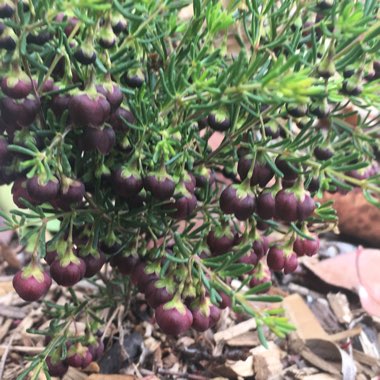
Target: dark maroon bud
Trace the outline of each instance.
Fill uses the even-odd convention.
[[[288,104],[286,107],[288,114],[294,117],[302,117],[306,115],[308,111],[307,105],[304,104],[302,105]]]
[[[46,358],[46,362],[50,376],[55,377],[63,377],[66,373],[68,371],[69,365],[64,361],[59,360],[59,359],[56,360],[49,356]]]
[[[365,76],[364,74],[364,79],[368,82],[370,82],[374,80],[378,79],[378,77],[375,71],[369,71],[371,72],[366,72]]]
[[[275,163],[278,169],[283,173],[285,178],[289,180],[294,179],[295,179],[299,176],[298,175],[292,168],[288,163],[288,162],[283,159],[279,156],[278,156],[275,161]]]
[[[89,125],[94,126],[101,126],[105,122],[108,117],[110,113],[110,105],[104,95],[100,94],[89,94],[85,92],[80,92],[71,97],[69,104],[69,112],[72,119],[75,124],[83,126]]]
[[[15,11],[15,6],[13,2],[9,0],[2,0],[0,3],[0,18],[10,18],[14,15]]]
[[[136,124],[136,120],[132,113],[128,110],[124,109],[126,108],[119,107],[114,113],[112,113],[108,121],[108,122],[115,130],[124,131],[128,130],[129,128],[128,124],[132,124],[132,125]]]
[[[175,183],[169,175],[165,173],[152,173],[143,179],[144,188],[148,191],[150,191],[154,197],[162,201],[169,199],[173,196],[175,188]]]
[[[311,196],[307,192],[299,201],[297,209],[297,213],[298,219],[299,220],[301,221],[306,219],[313,214],[313,213],[315,209],[315,202]]]
[[[245,220],[250,218],[253,214],[256,208],[256,201],[255,196],[251,193],[246,193],[245,195],[241,195],[241,197],[240,197],[237,192],[237,196],[234,202],[233,201],[234,213],[235,217],[239,220]]]
[[[224,166],[222,170],[222,173],[224,177],[230,180],[231,181],[226,181],[228,182],[239,183],[239,182],[235,174],[235,171],[230,167]]]
[[[246,264],[252,265],[256,266],[259,261],[259,258],[255,252],[253,251],[245,255],[239,259],[239,262]]]
[[[4,137],[0,136],[0,165],[2,166],[6,164],[10,157],[10,153],[8,150],[8,143],[6,139]]]
[[[93,127],[86,127],[83,132],[82,141],[83,146],[84,150],[98,150],[99,153],[106,155],[111,151],[114,145],[116,140],[116,136],[114,130],[110,127],[105,127],[101,129]]]
[[[333,155],[333,153],[330,149],[317,146],[314,150],[314,154],[317,159],[322,161],[330,159]]]
[[[269,268],[275,271],[280,271],[284,268],[286,261],[286,259],[285,254],[283,250],[275,247],[271,247],[273,248],[270,248],[267,257],[267,263]]]
[[[257,256],[260,259],[266,255],[269,249],[269,241],[267,237],[265,236],[261,236],[260,238],[254,241],[252,247],[254,252]]]
[[[127,168],[124,169],[120,168],[114,171],[112,175],[112,182],[115,192],[119,195],[128,198],[133,198],[142,190],[143,186],[143,182],[138,172]]]
[[[146,197],[140,194],[131,198],[125,198],[129,208],[132,209],[137,209],[143,207],[146,201]]]
[[[225,293],[223,291],[219,291],[219,295],[220,295],[222,299],[219,304],[219,308],[221,309],[225,309],[232,306],[232,302],[230,296],[229,296]]]
[[[60,13],[56,16],[56,20],[57,22],[65,24],[65,26],[64,31],[67,37],[69,37],[73,31],[76,25],[78,24],[79,20],[75,17],[67,17],[64,13]]]
[[[253,277],[249,283],[250,288],[252,288],[265,283],[271,282],[271,273],[268,267],[265,266],[261,264],[259,264],[255,269],[253,273]],[[264,293],[268,290],[264,290],[260,292],[257,293]]]
[[[36,202],[32,199],[27,190],[27,186],[26,184],[27,180],[24,178],[20,178],[16,179],[12,187],[11,192],[13,197],[13,201],[16,205],[18,207],[23,209],[27,208],[23,203],[21,200],[22,198],[32,204],[36,204]]]
[[[325,60],[324,58],[319,65],[317,69],[319,76],[325,79],[328,79],[334,75],[336,71],[334,63],[331,57],[327,56]]]
[[[193,318],[192,327],[196,330],[200,332],[202,332],[206,331],[209,327],[210,323],[209,314],[209,308],[207,309],[207,315],[206,312],[205,314],[206,310],[201,310],[198,305],[197,307],[191,308],[192,318]]]
[[[313,115],[319,118],[325,118],[330,114],[330,110],[327,104],[323,103],[320,104],[316,103],[312,103],[309,108],[309,112]]]
[[[276,210],[275,205],[275,197],[274,197],[272,192],[268,191],[268,192],[264,191],[258,196],[257,201],[257,214],[263,219],[271,219],[275,217]]]
[[[85,256],[81,256],[81,257],[84,262],[86,267],[84,277],[88,278],[92,277],[101,270],[106,261],[106,258],[103,252],[99,251],[97,256],[94,255],[90,253]]]
[[[119,15],[112,17],[112,23],[111,21],[113,33],[114,32],[117,35],[123,32],[127,29],[127,22],[123,16]]]
[[[174,300],[168,303],[160,305],[155,311],[155,318],[157,323],[164,333],[170,335],[178,335],[186,331],[191,327],[193,320],[192,314],[188,308],[178,299],[175,303]]]
[[[80,344],[78,344],[78,345],[70,347],[68,351],[68,355],[66,360],[69,365],[75,368],[81,368],[83,369],[87,367],[93,360],[92,356],[88,348],[84,347]]]
[[[15,171],[13,167],[0,167],[0,185],[10,185],[16,180],[20,177],[20,174]]]
[[[134,256],[125,256],[121,254],[112,257],[111,260],[111,266],[116,267],[119,271],[121,273],[125,275],[130,275],[134,270],[134,269],[138,263],[138,258]]]
[[[206,117],[202,119],[197,122],[199,130],[205,129],[208,125],[209,127],[208,121],[208,117]]]
[[[320,183],[319,178],[313,177],[315,178],[312,178],[308,185],[307,190],[311,193],[316,193],[320,188]]]
[[[303,129],[310,125],[312,125],[311,124],[313,120],[308,117],[302,117],[304,118],[296,119],[295,123],[298,128]]]
[[[352,77],[355,73],[355,67],[351,66],[348,66],[344,69],[343,74],[344,78],[347,78],[345,79]]]
[[[50,108],[51,108],[57,118],[60,118],[64,112],[65,111],[69,109],[69,104],[71,99],[71,95],[66,93],[62,93],[60,94],[54,95],[52,99],[50,104]]]
[[[211,128],[216,131],[220,131],[221,132],[225,131],[229,129],[231,125],[230,119],[227,117],[218,117],[218,115],[212,114],[211,113],[208,117],[208,123],[210,127]]]
[[[11,28],[5,28],[5,30],[1,33],[0,38],[0,49],[3,49],[7,51],[13,51],[15,50],[17,45],[16,40],[17,42],[17,37]]]
[[[110,80],[102,84],[100,84],[96,85],[97,92],[105,96],[111,107],[112,112],[118,109],[118,108],[121,104],[123,100],[123,94],[121,91],[120,87],[115,83]]]
[[[158,280],[158,278],[157,274],[153,272],[149,273],[146,272],[146,264],[143,262],[139,262],[135,267],[132,274],[131,279],[132,283],[136,285],[141,292],[145,292],[145,290],[149,282]]]
[[[373,68],[375,71],[376,72],[380,72],[380,60],[376,60],[378,61],[374,61],[373,64]]]
[[[102,356],[104,352],[104,343],[100,340],[93,344],[88,346],[88,349],[90,353],[92,356],[92,360],[95,361],[99,360]]]
[[[202,168],[199,172],[195,174],[196,183],[196,187],[201,188],[207,187],[208,185],[212,185],[215,181],[215,177],[214,173],[205,168]]]
[[[77,50],[75,51],[74,56],[76,60],[80,63],[84,65],[90,65],[96,62],[96,53],[95,49],[91,46],[87,47],[88,46],[79,46]]]
[[[114,255],[120,252],[122,247],[120,244],[116,243],[110,243],[106,241],[101,241],[99,244],[99,249],[104,253],[107,255]]]
[[[29,194],[32,199],[38,202],[48,202],[55,199],[58,194],[60,186],[58,179],[54,177],[49,180],[42,180],[39,176],[35,176],[29,179],[28,179],[26,184],[27,190]]]
[[[50,272],[52,277],[58,284],[62,286],[69,287],[74,285],[80,281],[84,276],[86,270],[86,266],[83,260],[72,255],[69,260],[63,259],[58,259],[54,260],[50,267]]]
[[[271,278],[269,277],[261,277],[259,278],[253,277],[249,283],[249,287],[252,288],[256,287],[257,286],[271,281]],[[257,292],[257,294],[261,293],[265,293],[267,291],[259,291],[261,292]]]
[[[267,231],[270,226],[269,224],[263,221],[257,221],[257,222],[256,226],[258,230],[263,231]]]
[[[293,248],[295,253],[299,256],[307,255],[308,256],[312,256],[318,253],[320,245],[320,242],[318,236],[312,234],[313,240],[304,239],[299,237],[297,237],[294,243]]]
[[[221,315],[221,311],[220,308],[219,308],[214,305],[210,305],[209,325],[209,328],[211,328],[215,326],[219,320]]]
[[[3,120],[7,123],[16,123],[21,126],[29,126],[34,120],[36,116],[40,109],[40,100],[34,97],[30,96],[29,97],[21,100],[17,100],[7,97],[2,98],[0,102],[0,107],[2,115]]]
[[[363,90],[363,89],[362,85],[355,80],[354,80],[349,79],[344,81],[342,86],[342,90],[341,90],[343,94],[351,96],[357,96],[361,94]]]
[[[51,40],[52,36],[52,34],[47,30],[43,30],[41,31],[37,32],[39,33],[32,32],[28,34],[26,40],[28,44],[44,45],[45,44]]]
[[[207,234],[207,243],[210,250],[213,255],[220,255],[228,252],[232,250],[232,249],[235,244],[235,236],[231,233],[226,233],[223,231],[219,232],[219,231],[216,232],[212,230]]]
[[[176,198],[174,204],[170,204],[166,207],[170,210],[173,210],[173,212],[169,212],[171,216],[177,219],[185,219],[189,217],[193,212],[195,209],[197,205],[197,200],[194,194],[190,193],[187,193],[189,194],[178,196],[180,197]]]
[[[269,249],[269,242],[267,238],[268,237],[263,236],[259,237],[254,241],[252,245],[253,251],[246,255],[241,258],[240,261],[241,262],[252,265],[257,265],[260,259],[266,255]]]
[[[265,133],[266,137],[270,137],[273,139],[275,139],[279,137],[280,135],[280,130],[279,126],[275,125],[276,126],[269,125],[267,126],[265,126]]]
[[[46,294],[50,287],[52,282],[51,278],[48,273],[42,271],[42,269],[36,266],[29,265],[23,269],[18,271],[14,277],[12,282],[14,288],[18,294],[23,300],[31,302],[32,301],[36,301],[42,297]]]
[[[327,10],[333,7],[334,3],[334,1],[332,0],[322,0],[317,2],[317,7],[322,10]]]
[[[62,181],[59,197],[60,201],[61,201],[67,205],[72,205],[81,202],[85,194],[85,186],[82,182],[78,180],[74,180],[66,178],[66,179]]]
[[[10,73],[3,77],[1,81],[1,89],[4,94],[14,99],[21,99],[27,97],[31,92],[33,88],[32,82],[28,75],[19,69],[19,70]]]
[[[166,286],[160,287],[160,283],[157,281],[152,281],[150,282],[149,282],[145,289],[145,297],[147,302],[149,306],[155,309],[156,308],[160,305],[166,303],[171,300],[173,299],[173,295]]]
[[[194,193],[196,184],[196,180],[193,174],[188,172],[187,172],[184,177],[184,179],[183,183],[185,187],[190,193]]]
[[[237,192],[235,188],[230,185],[226,188],[225,188],[221,194],[219,204],[220,202],[220,207],[222,211],[226,214],[233,214],[234,212],[234,203],[237,196],[236,194]]]
[[[50,92],[58,89],[58,86],[56,86],[53,78],[47,78],[42,84],[41,89],[44,94],[48,92]],[[38,84],[36,82],[35,84],[36,88]]]
[[[281,190],[276,194],[275,201],[276,217],[287,222],[296,221],[298,216],[297,213],[298,201],[296,195],[292,192],[285,190]]]
[[[54,250],[47,250],[46,254],[44,258],[46,262],[49,266],[53,263],[54,260],[58,258],[58,252]]]
[[[136,73],[134,74],[131,73],[124,75],[123,78],[122,78],[128,87],[135,88],[140,88],[143,86],[144,82],[145,81],[143,76],[140,74]]]
[[[294,253],[293,253],[289,255],[286,259],[284,267],[284,273],[287,274],[294,272],[297,268],[298,266],[298,262],[297,255]]]
[[[104,27],[102,27],[98,33],[99,38],[98,39],[99,45],[105,49],[110,49],[115,46],[116,42],[116,37],[115,33],[114,33],[111,25],[107,25]]]
[[[256,159],[250,182],[251,186],[259,185],[261,187],[265,187],[268,183],[273,177],[274,173],[270,166],[264,162],[257,161]],[[250,168],[252,164],[252,160],[247,157],[243,157],[239,159],[238,166],[238,172],[241,179],[244,180],[247,176],[249,172]]]
[[[18,123],[22,125],[27,126],[31,124],[35,119],[39,111],[41,106],[40,99],[30,95],[22,101],[22,115],[19,115],[18,119]]]
[[[281,184],[283,189],[288,189],[294,186],[297,181],[297,179],[288,179],[284,178],[282,179],[281,180]]]

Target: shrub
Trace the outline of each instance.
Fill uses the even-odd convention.
[[[52,278],[41,269],[46,258],[53,280],[66,288],[98,273],[106,262],[113,268],[97,282],[99,292],[80,301],[70,287],[71,301],[64,307],[48,302],[46,311],[53,320],[48,330],[40,332],[48,337],[46,349],[18,379],[24,378],[30,370],[63,374],[71,364],[82,368],[100,357],[104,345],[95,335],[103,322],[94,312],[129,300],[139,291],[146,294],[148,303],[156,309],[156,322],[166,333],[178,334],[192,327],[202,331],[216,324],[222,308],[228,307],[256,318],[261,341],[265,345],[265,325],[281,338],[294,328],[282,318],[282,310],[263,311],[255,306],[259,301],[278,301],[279,297],[259,294],[270,289],[270,269],[287,273],[296,270],[299,256],[316,254],[319,246],[318,234],[335,228],[337,219],[331,203],[321,203],[322,192],[346,192],[360,186],[369,202],[379,206],[379,181],[375,164],[379,119],[370,113],[379,105],[379,4],[375,1],[231,1],[226,7],[214,0],[142,1],[138,2],[86,0],[0,1],[1,97],[0,183],[13,184],[12,195],[19,208],[11,216],[3,214],[7,228],[17,231],[22,242],[32,248],[32,262],[15,276],[15,288],[26,301],[45,295]],[[72,325],[79,319],[87,319],[84,336],[72,335]],[[192,2],[193,17],[184,20],[179,13]],[[223,137],[220,145],[212,148],[209,141],[216,132]],[[230,285],[233,279],[241,279],[239,288]],[[53,232],[51,240],[45,241],[47,228]],[[33,294],[27,294],[27,283],[32,284]],[[355,126],[347,120],[355,115]]]

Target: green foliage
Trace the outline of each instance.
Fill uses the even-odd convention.
[[[273,171],[278,192],[287,177],[276,160],[280,157],[285,160],[298,179],[290,186],[296,195],[305,195],[313,182],[319,183],[313,194],[318,200],[324,192],[347,191],[360,186],[368,202],[379,207],[380,181],[374,163],[378,153],[379,118],[370,112],[380,106],[380,75],[372,65],[379,60],[380,39],[379,2],[335,1],[329,9],[321,9],[320,1],[274,0],[231,1],[225,8],[220,1],[208,0],[110,1],[88,0],[63,1],[32,0],[27,10],[20,3],[14,17],[2,20],[8,30],[13,29],[17,39],[15,51],[1,51],[1,75],[6,76],[18,67],[35,81],[30,97],[39,97],[40,110],[30,125],[3,132],[12,156],[10,162],[1,163],[1,174],[22,173],[29,179],[37,175],[44,180],[57,177],[62,185],[66,179],[78,179],[87,186],[83,201],[66,208],[58,207],[52,202],[38,203],[21,195],[20,204],[27,207],[2,216],[7,227],[19,233],[20,241],[29,247],[36,261],[42,259],[50,248],[77,246],[86,252],[97,252],[102,245],[118,248],[110,256],[138,257],[148,263],[147,267],[162,278],[174,278],[177,296],[201,299],[207,294],[213,304],[219,305],[223,293],[231,299],[233,309],[256,318],[260,341],[266,346],[265,327],[281,337],[293,330],[280,309],[260,310],[256,302],[279,302],[278,296],[263,295],[271,286],[260,264],[244,262],[258,236],[276,234],[272,247],[289,248],[296,239],[314,240],[311,235],[334,229],[338,220],[331,203],[317,203],[314,213],[304,219],[285,223],[277,218],[265,221],[256,210],[244,221],[221,211],[219,200],[228,178],[235,182],[240,191],[258,196],[272,185],[249,185],[256,162],[263,163]],[[25,378],[30,370],[48,372],[44,360],[52,351],[64,349],[66,340],[78,339],[68,333],[70,321],[86,316],[97,326],[102,323],[95,312],[108,307],[114,310],[131,292],[131,280],[114,269],[96,295],[82,302],[71,292],[72,304],[63,306],[47,303],[47,311],[54,320],[46,335],[56,336],[44,351],[18,379]],[[120,118],[121,127],[113,127],[112,116],[96,127],[74,122],[71,108],[58,114],[51,103],[60,96],[74,97],[83,92],[96,96],[95,85],[111,82],[123,92],[123,108],[131,112],[133,119],[125,115]],[[175,183],[175,191],[171,200],[155,198],[147,187],[140,194],[143,200],[121,196],[112,180],[119,167],[142,178],[165,175]],[[206,179],[205,184],[196,188],[196,208],[180,221],[168,207],[189,192],[185,187],[188,172]],[[99,149],[86,149],[88,130],[103,131],[112,125],[117,142],[106,155]],[[221,254],[212,254],[207,239],[209,231],[236,234],[240,239]],[[208,142],[215,132],[210,126],[210,115],[229,122],[218,147],[211,149]],[[75,53],[85,45],[97,54],[93,64],[82,64]],[[252,162],[245,181],[237,176],[237,162],[247,156]],[[51,37],[43,44],[28,43],[30,33],[48,31]],[[56,233],[46,247],[45,233],[52,222]],[[328,158],[318,158],[316,147],[333,152]],[[194,13],[185,20],[179,16],[188,5]],[[130,76],[142,80],[141,87],[130,86]],[[118,34],[114,32],[117,20],[127,28]],[[56,85],[45,92],[44,86],[51,77]],[[291,108],[306,109],[303,115],[292,115]],[[116,42],[104,48],[104,36]],[[230,281],[237,278],[241,280],[240,288]],[[357,118],[356,126],[349,122],[350,115]],[[352,68],[352,76],[344,76],[348,68]],[[264,222],[265,232],[257,232]],[[8,96],[2,91],[0,102]],[[213,184],[210,173],[217,174]],[[321,116],[326,105],[329,111]]]

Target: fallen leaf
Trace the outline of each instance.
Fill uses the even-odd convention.
[[[380,241],[380,209],[375,206],[368,203],[360,189],[356,189],[345,195],[337,193],[324,195],[324,201],[330,200],[334,200],[334,208],[337,212],[339,221],[339,229],[341,233],[351,238],[355,238],[379,247]]]
[[[356,251],[339,255],[332,258],[320,261],[314,257],[304,259],[303,264],[316,275],[324,281],[335,286],[345,288],[358,293],[361,299],[362,305],[369,314],[376,315],[380,315],[380,278],[378,274],[378,269],[380,266],[380,250],[376,249],[360,249],[360,252]]]

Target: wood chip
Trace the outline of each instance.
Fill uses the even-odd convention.
[[[268,342],[268,349],[262,346],[259,346],[249,351],[253,357],[253,365],[255,377],[255,380],[274,380],[282,378],[283,366],[281,360],[282,352],[277,345],[272,342]]]
[[[260,344],[259,338],[258,337],[257,332],[247,332],[247,333],[239,335],[230,339],[226,341],[226,344],[231,347],[255,347]]]
[[[321,369],[331,374],[338,375],[340,375],[340,371],[337,367],[323,359],[319,356],[313,353],[310,349],[306,348],[301,352],[301,356],[308,362],[316,367]]]
[[[245,377],[252,377],[254,374],[253,364],[254,358],[251,356],[244,360],[240,360],[229,365],[229,368],[234,372],[236,376]]]
[[[9,330],[11,326],[13,321],[11,319],[7,319],[4,323],[1,324],[0,329],[0,341],[1,343],[4,337],[5,337]]]
[[[353,355],[355,359],[356,360],[360,363],[367,365],[375,369],[374,367],[378,367],[376,368],[380,369],[380,359],[373,357],[355,349],[353,349]]]
[[[10,349],[10,351],[14,351],[22,353],[25,353],[29,355],[38,354],[44,350],[44,347],[36,347],[28,346],[30,347],[22,346],[11,346]],[[7,348],[8,347],[4,345],[0,345],[0,356],[3,355],[3,354]]]
[[[352,322],[353,317],[346,295],[342,293],[329,293],[327,296],[330,306],[332,310],[336,316],[339,322],[343,324],[348,324]]]
[[[334,379],[338,380],[342,379],[340,375],[333,375],[325,373],[318,373],[320,374],[315,374],[308,376],[302,377],[302,380],[334,380]]]
[[[297,328],[297,332],[301,339],[305,340],[315,338],[324,339],[328,339],[328,334],[324,331],[319,322],[301,296],[297,294],[293,294],[285,298],[283,302],[284,306],[289,317],[292,322]]]
[[[19,319],[21,320],[25,318],[27,314],[27,311],[24,310],[19,308],[20,307],[9,306],[1,304],[0,305],[0,315],[8,318],[15,319]]]
[[[63,380],[85,380],[89,379],[88,375],[70,366],[68,371],[63,378]],[[101,376],[105,376],[107,375],[103,375]]]
[[[220,331],[214,335],[215,342],[218,343],[222,341],[227,341],[233,338],[249,331],[256,328],[256,320],[253,318],[246,321],[240,323],[225,330],[221,331]]]
[[[338,342],[358,335],[361,334],[362,330],[361,326],[356,326],[355,328],[346,330],[338,333],[329,335],[330,340],[336,342]]]

